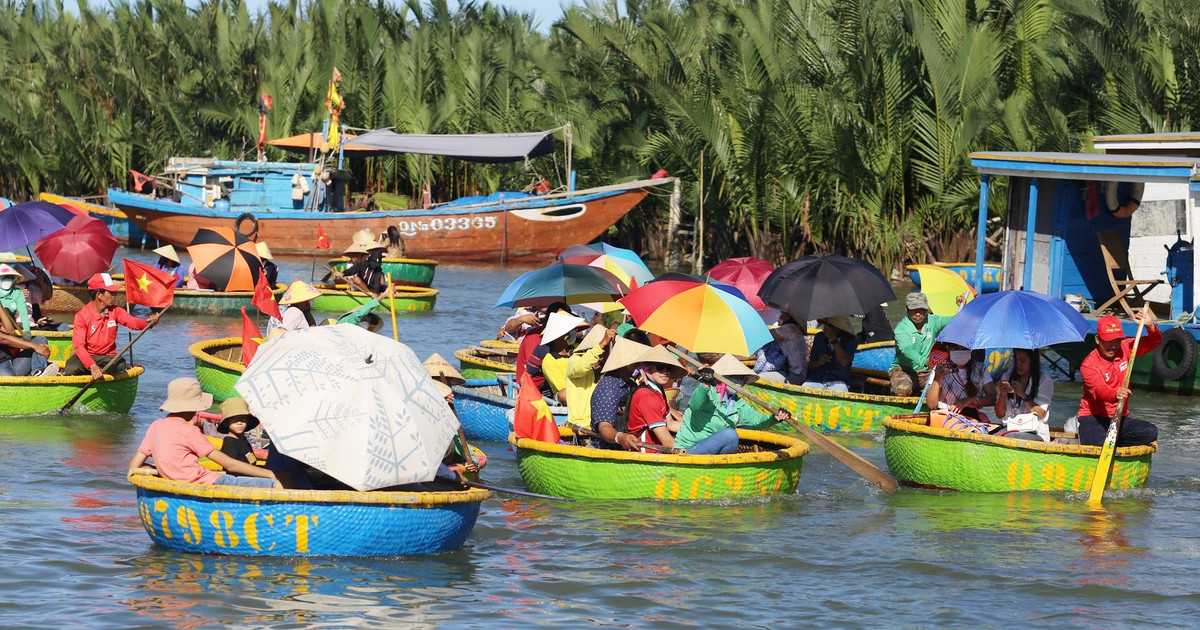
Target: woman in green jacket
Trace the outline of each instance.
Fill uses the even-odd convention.
[[[699,369],[697,377],[699,384],[691,397],[675,442],[675,448],[684,449],[691,454],[728,454],[736,452],[738,444],[737,427],[756,428],[786,420],[790,415],[786,410],[781,410],[774,416],[758,411],[731,388],[715,380],[717,374],[742,385],[750,378],[756,378],[756,374],[731,355],[727,354],[710,367]]]

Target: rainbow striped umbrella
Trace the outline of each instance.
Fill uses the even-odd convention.
[[[729,353],[742,356],[749,356],[773,339],[770,332],[754,308],[744,299],[706,283],[675,281],[655,281],[635,290],[620,300],[639,328],[665,338],[694,352]]]

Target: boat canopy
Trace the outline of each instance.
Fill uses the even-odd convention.
[[[398,134],[389,130],[375,130],[355,137],[352,144],[355,149],[376,150],[379,155],[405,153],[445,156],[468,161],[487,163],[513,162],[549,154],[554,151],[553,131],[499,134]]]

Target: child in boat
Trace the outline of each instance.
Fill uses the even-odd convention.
[[[1119,400],[1128,398],[1131,392],[1124,384],[1125,373],[1132,359],[1132,349],[1134,340],[1126,337],[1119,319],[1108,314],[1097,322],[1096,347],[1081,364],[1080,371],[1083,378],[1083,394],[1078,411],[1078,435],[1081,445],[1102,445]],[[1130,416],[1127,402],[1116,440],[1117,447],[1149,444],[1157,440],[1158,430],[1154,424]],[[1146,336],[1138,345],[1138,356],[1150,353],[1161,344],[1162,334],[1156,325],[1153,313],[1145,308],[1134,314],[1134,320],[1139,322],[1145,320]]]
[[[197,425],[199,411],[207,410],[212,404],[212,395],[202,391],[197,379],[184,377],[171,381],[167,389],[167,398],[159,409],[169,414],[151,424],[129,465],[129,474],[158,474],[169,480],[188,483],[250,487],[282,488],[272,472],[230,457],[215,447],[203,434]],[[200,457],[207,457],[228,472],[211,471],[199,463]],[[154,457],[154,468],[145,468],[146,459]]]
[[[939,363],[934,369],[934,381],[929,387],[928,400],[937,401],[936,407],[985,422],[989,420],[982,410],[987,406],[995,405],[996,389],[982,356],[958,345],[950,344],[949,360]]]
[[[245,434],[249,430],[259,425],[259,420],[251,414],[245,400],[239,397],[231,397],[224,401],[220,407],[222,419],[217,428],[218,433],[227,434],[222,443],[221,452],[237,460],[255,464],[257,460],[253,452],[253,448]]]
[[[152,251],[160,256],[153,267],[175,277],[175,288],[183,286],[186,281],[181,269],[179,256],[173,246],[166,244]]]
[[[852,377],[852,361],[859,343],[848,318],[844,316],[825,318],[822,333],[814,338],[811,354],[808,363],[808,377],[802,386],[844,392],[848,392]]]
[[[739,440],[736,428],[740,426],[751,428],[766,426],[791,417],[788,411],[780,409],[774,416],[758,411],[731,388],[716,381],[716,375],[720,375],[741,385],[758,376],[732,355],[726,354],[709,367],[700,368],[697,373],[698,386],[693,392],[674,443],[675,448],[684,449],[690,454],[727,454],[736,452]]]
[[[1049,373],[1043,373],[1040,367],[1040,357],[1036,350],[1021,348],[1013,348],[1013,365],[996,385],[997,396],[994,408],[997,422],[1005,426],[1008,431],[1003,436],[1018,439],[1039,440],[1049,443],[1048,408],[1053,396],[1054,386]]]
[[[618,426],[617,442],[628,450],[639,450],[631,444],[630,439],[668,447],[674,447],[674,437],[671,432],[671,424],[678,424],[673,420],[666,396],[666,388],[674,381],[683,377],[686,373],[678,358],[663,346],[654,346],[638,359],[644,378],[643,383],[635,389],[630,401],[626,425],[623,430]]]
[[[638,385],[637,360],[649,350],[650,346],[626,337],[617,337],[601,372],[601,377],[593,390],[590,402],[590,426],[592,431],[600,435],[601,439],[593,441],[593,446],[608,449],[626,448],[625,444],[618,444],[618,426],[625,426],[629,401],[633,392]],[[632,444],[634,437],[624,433],[626,443]]]

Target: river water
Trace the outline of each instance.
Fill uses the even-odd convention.
[[[1089,511],[1082,496],[1059,493],[977,495],[904,489],[889,497],[815,448],[808,456],[796,495],[713,505],[643,501],[577,504],[499,498],[488,501],[465,548],[433,557],[272,559],[187,555],[153,547],[142,528],[125,468],[172,379],[194,373],[187,346],[198,339],[241,334],[237,318],[193,318],[171,313],[135,347],[135,360],[148,365],[132,414],[0,419],[0,626],[7,628],[197,628],[522,627],[745,628],[1110,627],[1194,627],[1200,608],[1200,544],[1196,524],[1200,438],[1193,399],[1137,392],[1132,409],[1160,426],[1160,445],[1146,489],[1106,493],[1104,512]],[[400,317],[400,337],[423,358],[436,351],[444,355],[493,335],[507,313],[489,307],[504,286],[524,269],[442,266],[434,282],[441,292],[434,312]],[[489,484],[523,488],[508,444],[484,443]],[[881,434],[836,438],[885,470]],[[281,279],[309,278],[311,259],[282,260]],[[1051,412],[1073,409],[1080,387],[1060,383]],[[144,252],[118,253],[148,261]]]

